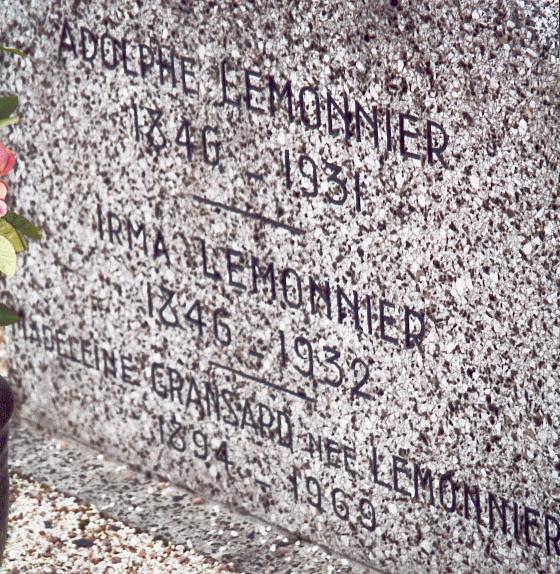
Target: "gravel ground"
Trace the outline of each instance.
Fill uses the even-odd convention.
[[[172,574],[217,574],[231,571],[227,565],[211,564],[212,559],[180,546],[174,546],[131,528],[116,520],[102,516],[94,507],[79,502],[74,498],[60,493],[46,485],[25,479],[15,474],[11,474],[11,499],[9,537],[2,572],[9,574],[149,574],[153,573]]]

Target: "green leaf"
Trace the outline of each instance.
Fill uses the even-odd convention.
[[[0,128],[5,127],[18,123],[19,119],[16,115],[12,117],[0,119]]]
[[[4,119],[9,117],[17,108],[19,100],[18,101],[18,96],[7,96],[5,97],[0,97],[0,119]]]
[[[15,274],[16,268],[16,253],[14,248],[10,242],[4,237],[0,237],[0,272],[9,277]]]
[[[0,326],[6,326],[17,322],[20,318],[16,311],[1,303],[0,304]]]
[[[3,218],[0,218],[0,235],[8,239],[14,248],[17,253],[21,252],[25,250],[27,246],[25,241],[11,224]]]
[[[35,240],[41,240],[42,236],[41,231],[35,227],[36,226],[24,217],[13,212],[8,212],[3,219],[5,220],[15,228],[17,232]]]
[[[0,44],[0,51],[8,53],[15,54],[22,57],[27,57],[27,55],[22,51],[16,48],[10,47],[5,46]]]

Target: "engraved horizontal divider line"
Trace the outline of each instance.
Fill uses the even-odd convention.
[[[264,179],[264,175],[256,172],[248,171],[247,169],[246,174],[246,175],[249,179],[258,181],[263,183]]]
[[[266,380],[251,374],[242,372],[242,371],[214,361],[209,361],[209,364],[215,368],[228,371],[236,375],[250,380],[256,382],[284,393],[286,393],[303,400],[310,402],[316,403],[317,399],[308,396],[303,393],[293,391],[284,387],[277,385]]]
[[[271,225],[273,227],[283,229],[295,235],[303,235],[307,232],[303,230],[280,222],[264,216],[260,214],[248,211],[203,197],[198,195],[193,194],[192,197],[194,201],[218,208],[252,219]]]

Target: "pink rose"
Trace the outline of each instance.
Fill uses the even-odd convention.
[[[0,181],[0,200],[4,200],[6,198],[8,191],[8,186],[6,182],[2,181]]]
[[[0,200],[0,218],[5,216],[8,211],[8,207],[6,203],[4,201]]]
[[[12,168],[15,163],[16,158],[14,154],[0,142],[0,176],[5,176]]]

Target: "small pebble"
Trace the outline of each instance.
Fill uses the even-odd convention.
[[[72,540],[76,547],[83,548],[89,548],[94,545],[93,541],[88,539],[80,538],[81,539],[76,539]]]

